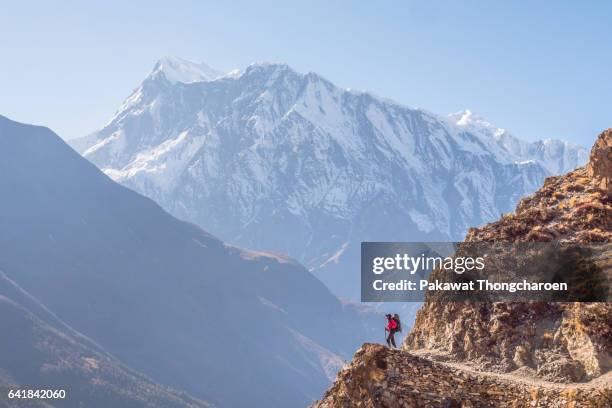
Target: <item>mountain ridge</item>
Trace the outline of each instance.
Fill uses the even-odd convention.
[[[0,203],[0,267],[10,278],[35,297],[66,323],[95,342],[130,367],[160,383],[222,406],[243,406],[249,403],[289,406],[305,405],[327,386],[330,374],[355,345],[355,340],[342,335],[349,330],[369,338],[362,318],[341,304],[324,285],[293,260],[240,249],[224,243],[195,225],[172,217],[151,200],[116,183],[71,149],[48,128],[23,125],[0,116],[0,189],[8,192]]]
[[[147,77],[103,129],[71,145],[115,180],[151,198],[176,217],[196,223],[230,243],[256,250],[286,253],[300,261],[339,296],[357,301],[359,293],[357,271],[360,241],[421,241],[460,240],[471,225],[481,225],[512,209],[519,198],[534,191],[553,168],[574,169],[584,159],[581,148],[555,151],[529,149],[529,156],[511,152],[484,131],[470,131],[449,118],[404,106],[368,93],[343,90],[315,73],[300,74],[285,64],[252,64],[238,74],[211,81],[172,84]],[[283,231],[293,231],[288,238]]]
[[[213,407],[184,393],[155,383],[148,378],[124,365],[91,340],[64,323],[36,299],[0,271],[0,313],[5,331],[1,339],[0,368],[0,384],[4,390],[40,387],[44,389],[63,389],[66,393],[66,400],[48,400],[56,406],[80,406],[84,404],[93,407],[121,406],[142,407],[158,406],[177,407]],[[0,397],[0,406],[11,406],[4,391]],[[41,400],[32,406],[52,406]],[[27,363],[22,358],[27,355]]]

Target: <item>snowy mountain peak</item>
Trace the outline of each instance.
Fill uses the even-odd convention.
[[[467,131],[495,141],[512,159],[516,164],[522,164],[535,162],[540,164],[551,174],[560,174],[586,162],[588,154],[586,149],[564,140],[547,139],[531,142],[519,139],[506,130],[492,124],[484,118],[475,114],[469,110],[448,114],[449,119],[461,128]]]
[[[189,83],[207,81],[213,80],[223,75],[223,73],[212,68],[205,63],[199,63],[176,57],[162,57],[155,65],[152,72],[147,76],[150,78],[155,78],[162,74],[167,80],[173,84],[179,82],[188,84]]]
[[[464,109],[466,110],[459,111],[448,115],[456,124],[460,125],[464,125],[468,123],[473,119],[475,115],[468,109]]]
[[[490,122],[483,117],[474,113],[471,110],[467,109],[465,110],[449,114],[448,116],[456,125],[472,129],[475,128],[479,128],[488,130],[494,135],[500,135],[505,133],[505,129],[499,128],[495,126]]]
[[[265,61],[257,61],[252,63],[247,66],[247,72],[248,70],[252,70],[263,69],[261,70],[270,69],[280,69],[284,70],[291,69],[288,65],[289,64],[281,62]]]
[[[244,71],[245,75],[257,75],[274,76],[278,76],[284,73],[290,73],[295,75],[299,74],[285,63],[273,62],[262,61],[260,62],[256,62],[248,65]]]

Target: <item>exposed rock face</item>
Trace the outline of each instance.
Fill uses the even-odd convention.
[[[591,152],[590,159],[587,169],[590,176],[594,178],[596,183],[605,191],[610,195],[612,192],[612,129],[608,129],[600,137],[595,144]]]
[[[424,407],[607,407],[612,395],[610,389],[603,389],[599,387],[576,385],[565,387],[552,383],[536,383],[504,375],[493,376],[459,368],[403,351],[389,349],[380,345],[366,344],[358,350],[351,365],[342,370],[332,388],[327,392],[322,400],[314,404],[313,408],[343,408],[348,407],[369,408]]]
[[[612,396],[612,303],[494,302],[443,302],[438,294],[429,292],[410,333],[406,338],[401,351],[392,351],[380,346],[366,345],[359,350],[350,366],[341,371],[334,385],[316,406],[322,408],[334,407],[507,406],[549,406],[588,407],[611,406]],[[583,244],[600,243],[609,244],[612,237],[612,208],[609,188],[612,175],[612,131],[608,130],[600,135],[592,151],[589,164],[564,176],[548,178],[542,188],[532,196],[522,199],[515,213],[504,215],[500,220],[469,232],[466,242],[566,242]],[[603,267],[609,283],[612,268],[608,251]]]

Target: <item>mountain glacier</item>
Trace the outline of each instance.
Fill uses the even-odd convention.
[[[479,226],[514,208],[519,198],[535,191],[546,176],[566,172],[586,162],[587,150],[563,141],[549,140],[529,143],[467,111],[443,117],[367,93],[341,89],[315,73],[300,74],[283,63],[254,63],[243,70],[222,74],[205,65],[176,58],[163,58],[102,129],[86,137],[72,141],[72,146],[115,180],[153,199],[176,217],[194,222],[228,242],[248,248],[286,253],[302,262],[340,297],[359,299],[359,249],[361,241],[461,240],[470,226]]]

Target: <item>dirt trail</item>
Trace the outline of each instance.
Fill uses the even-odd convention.
[[[607,374],[587,383],[555,383],[542,380],[521,372],[503,373],[480,371],[466,364],[444,361],[445,355],[396,349],[392,350],[379,344],[366,343],[357,352],[352,362],[340,371],[332,388],[312,407],[321,408],[413,408],[417,407],[480,408],[502,407],[513,408],[577,408],[581,407],[606,408],[612,406],[611,373]]]
[[[591,389],[612,389],[612,370],[603,375],[591,380],[587,382],[575,383],[560,383],[547,381],[537,377],[534,373],[527,370],[505,373],[479,370],[472,365],[465,363],[447,361],[448,357],[446,354],[433,352],[429,350],[394,350],[391,352],[399,352],[418,357],[425,358],[454,370],[459,370],[474,376],[482,378],[492,378],[518,385],[533,386],[541,387],[550,389],[565,390],[570,388]]]

